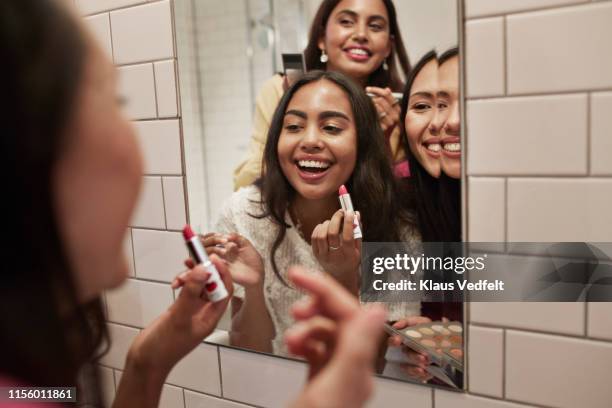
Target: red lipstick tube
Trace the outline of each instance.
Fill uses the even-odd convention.
[[[339,200],[342,208],[345,212],[350,211],[354,211],[352,201],[350,196],[345,186],[343,184],[339,189]],[[355,215],[353,222],[354,227],[353,232],[354,239],[358,239],[362,238],[362,232],[357,218]]]
[[[224,299],[229,295],[219,273],[213,263],[209,259],[205,250],[198,236],[194,233],[189,225],[186,225],[183,230],[183,235],[191,257],[197,264],[202,264],[210,276],[205,286],[206,293],[210,301],[216,302]]]

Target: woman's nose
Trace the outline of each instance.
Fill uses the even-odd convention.
[[[301,141],[301,148],[305,150],[319,149],[323,149],[323,142],[318,128],[312,126],[307,128],[305,132]]]
[[[460,132],[460,121],[459,104],[455,103],[451,110],[450,114],[444,124],[444,129],[447,134],[455,135],[458,136]]]

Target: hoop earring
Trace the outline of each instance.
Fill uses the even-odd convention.
[[[383,70],[387,71],[389,68],[387,62],[387,60],[385,59],[382,66]]]
[[[326,50],[321,50],[320,62],[324,64],[328,62],[328,56],[325,51]]]

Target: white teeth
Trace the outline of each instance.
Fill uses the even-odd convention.
[[[430,144],[426,146],[427,149],[434,152],[439,152],[441,149],[441,145],[439,144]]]
[[[317,168],[325,169],[331,166],[329,165],[331,164],[324,162],[310,160],[299,160],[298,163],[300,167]]]
[[[352,54],[363,56],[367,56],[368,55],[367,51],[366,51],[362,49],[352,49],[348,51]]]
[[[457,152],[461,151],[461,147],[460,143],[448,143],[444,145],[444,149],[447,151],[452,152]]]

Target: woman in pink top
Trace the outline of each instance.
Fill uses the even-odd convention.
[[[0,46],[3,58],[3,102],[0,111],[3,134],[0,139],[5,192],[1,258],[3,271],[0,289],[0,387],[17,386],[59,387],[80,385],[76,395],[94,394],[86,401],[99,406],[100,390],[95,361],[109,346],[101,297],[102,291],[119,286],[128,277],[128,267],[123,255],[123,241],[136,201],[142,178],[142,161],[131,124],[123,116],[116,90],[117,75],[114,67],[92,38],[57,0],[5,0],[0,2]],[[200,266],[180,274],[172,285],[183,288],[174,304],[148,327],[141,331],[130,347],[114,403],[115,407],[157,407],[163,382],[174,365],[211,333],[227,306],[227,300],[213,304],[201,297],[207,274]],[[355,370],[348,357],[353,353],[345,353],[347,357],[330,361],[326,369],[311,378],[302,395],[322,395],[334,383],[327,380]],[[211,256],[223,278],[231,298],[232,282],[223,263]],[[340,395],[362,385],[354,382],[333,388]],[[295,406],[312,406],[301,397]],[[11,401],[0,401],[0,406],[15,406]],[[363,348],[366,356],[374,344]]]

